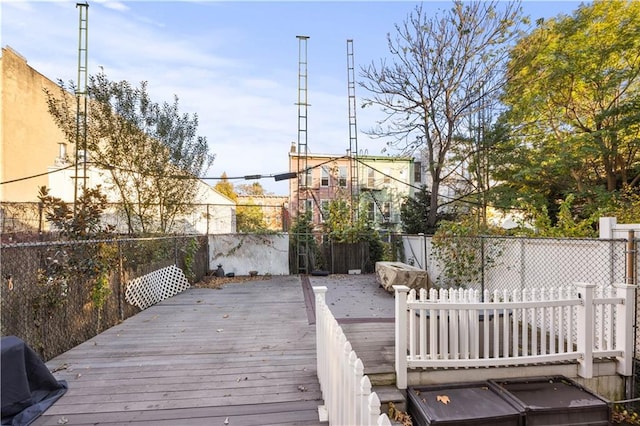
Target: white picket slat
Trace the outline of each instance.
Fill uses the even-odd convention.
[[[403,286],[394,286],[396,301],[396,373],[398,388],[406,389],[407,369],[418,368],[475,368],[493,366],[540,364],[562,361],[573,361],[579,363],[579,374],[587,379],[593,375],[593,363],[596,358],[617,357],[619,371],[630,371],[632,343],[632,321],[635,287],[624,284],[615,284],[609,288],[596,291],[593,284],[577,282],[574,286],[558,289],[527,289],[523,291],[484,293],[484,301],[479,303],[477,290],[454,289],[424,292],[417,299],[415,291]]]
[[[371,384],[369,379],[364,373],[364,365],[353,350],[342,329],[326,304],[327,287],[313,287],[315,295],[316,309],[316,344],[319,382],[325,404],[329,425],[361,425],[366,426],[391,425],[387,415],[380,412],[380,402],[376,393],[371,391]]]

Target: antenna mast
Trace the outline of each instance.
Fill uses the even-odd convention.
[[[351,203],[351,216],[352,222],[356,222],[358,209],[357,207],[359,191],[358,162],[357,128],[356,115],[355,78],[355,66],[353,44],[353,39],[347,39],[347,65],[348,83],[349,139],[349,156],[351,181],[350,185]]]
[[[77,203],[79,187],[82,184],[82,190],[86,191],[87,167],[87,85],[88,77],[87,73],[88,67],[88,2],[78,3],[75,5],[79,10],[79,27],[78,50],[78,74],[77,85],[75,94],[77,103],[76,116],[75,183],[74,181],[74,217],[77,212]],[[79,167],[80,147],[82,144],[82,158],[81,160],[83,165],[82,176],[79,173]]]
[[[308,188],[311,183],[309,177],[307,156],[308,152],[307,141],[307,111],[308,107],[307,72],[307,44],[308,36],[296,36],[298,40],[299,48],[298,81],[298,128],[297,151],[297,163],[298,177],[297,184],[298,222],[307,212],[307,206]],[[298,227],[297,236],[297,273],[309,273],[309,239],[313,237],[306,230]]]

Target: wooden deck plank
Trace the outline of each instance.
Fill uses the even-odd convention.
[[[114,386],[120,386],[120,394],[143,394],[144,399],[152,398],[154,393],[176,393],[193,395],[197,393],[218,394],[225,394],[231,389],[235,389],[239,392],[248,389],[257,391],[260,385],[264,386],[265,380],[261,378],[257,380],[247,380],[240,378],[223,382],[214,382],[196,381],[189,383],[157,383],[157,378],[152,385],[148,380],[140,380],[132,383],[125,380],[95,381],[82,386],[78,386],[68,391],[69,395],[78,395],[74,400],[88,399],[92,395],[102,395]],[[289,387],[295,389],[302,385],[308,389],[317,386],[317,379],[313,377],[291,377],[287,378],[269,378],[269,387],[276,389],[283,389]],[[108,396],[107,400],[115,396]]]
[[[315,327],[309,324],[303,291],[298,277],[275,277],[269,280],[227,285],[220,290],[192,288],[146,310],[48,362],[49,369],[58,369],[54,376],[68,381],[69,391],[38,419],[33,425],[72,424],[208,424],[221,424],[228,417],[231,425],[306,424],[319,424],[317,407],[323,403],[316,372]]]
[[[93,424],[95,420],[95,415],[104,416],[108,415],[110,423],[142,422],[171,421],[204,418],[202,419],[220,418],[224,419],[228,416],[234,425],[242,420],[240,416],[253,415],[263,415],[287,412],[290,408],[288,403],[273,403],[260,406],[252,404],[229,406],[211,407],[165,410],[149,410],[107,413],[78,414],[67,417],[69,424]],[[297,404],[298,413],[307,413],[317,411],[316,401],[302,401]],[[45,422],[40,422],[40,426],[49,425],[57,425],[57,419],[52,417]],[[209,424],[218,424],[212,422]]]
[[[351,323],[341,324],[343,331],[350,342],[354,350],[363,363],[364,367],[364,373],[370,376],[377,375],[395,374],[395,323],[381,322],[375,323],[365,322],[363,323]],[[375,381],[375,377],[370,377],[371,381]]]

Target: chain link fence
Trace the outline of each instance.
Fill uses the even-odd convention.
[[[599,288],[605,288],[614,283],[638,284],[638,266],[640,262],[640,254],[637,249],[640,239],[521,238],[484,236],[478,237],[453,237],[443,241],[434,240],[432,236],[418,235],[397,235],[395,239],[399,260],[426,270],[436,287],[460,287],[491,291],[517,291],[558,287],[580,282],[593,283]],[[635,336],[634,375],[627,383],[627,396],[633,399],[634,412],[639,410],[636,399],[640,397],[640,336],[637,325],[638,311],[640,307],[640,294],[636,292],[636,319],[633,332]]]
[[[0,260],[1,280],[0,296],[2,303],[0,313],[1,336],[14,335],[22,339],[46,361],[89,339],[110,327],[139,312],[138,308],[128,304],[124,297],[126,283],[132,279],[168,265],[175,264],[183,270],[191,282],[195,282],[208,273],[208,240],[206,236],[176,236],[172,237],[3,244]],[[101,257],[108,260],[108,273],[102,287],[92,271]]]
[[[493,291],[508,291],[557,287],[578,282],[588,282],[600,287],[627,282],[627,241],[619,239],[531,238],[482,236],[478,237],[455,237],[442,241],[434,241],[432,237],[403,235],[400,256],[406,262],[426,270],[437,287],[460,287]]]
[[[219,204],[190,204],[187,209],[162,227],[156,214],[146,218],[146,231],[153,232],[163,229],[163,233],[180,235],[189,234],[212,234],[237,232],[254,232],[267,230],[279,232],[288,230],[290,222],[286,205],[279,202],[278,197],[255,196],[235,205]],[[0,207],[0,233],[3,242],[20,242],[39,241],[48,238],[49,224],[44,216],[41,203],[36,202],[1,202]],[[102,215],[103,224],[112,226],[115,231],[123,234],[141,231],[139,219],[134,216],[130,226],[122,204],[116,203],[108,203]]]

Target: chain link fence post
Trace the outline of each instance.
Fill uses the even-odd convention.
[[[637,245],[635,237],[635,230],[629,230],[628,234],[626,252],[626,270],[625,283],[629,285],[636,285],[636,275],[637,267],[636,263],[637,255]]]

